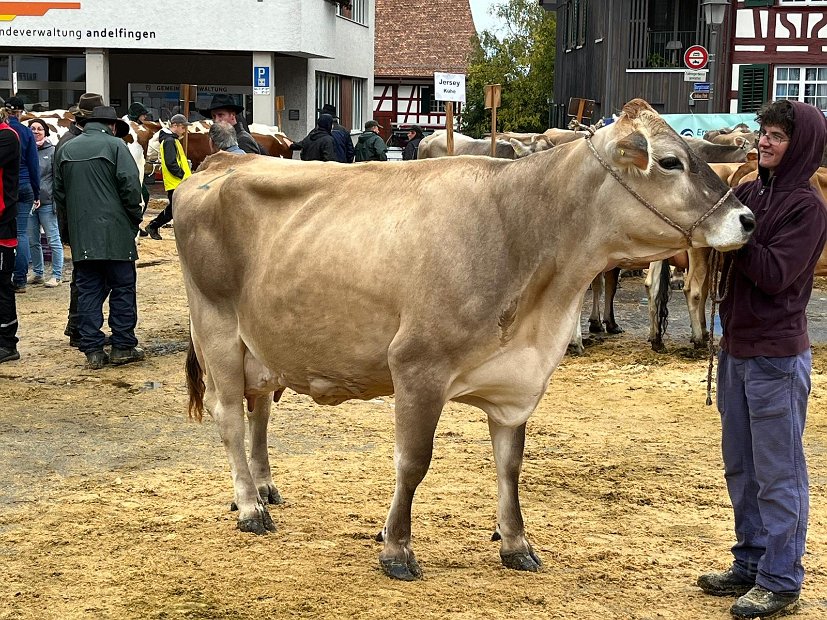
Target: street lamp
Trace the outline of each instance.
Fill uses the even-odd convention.
[[[710,26],[711,30],[709,57],[709,68],[710,94],[708,110],[711,112],[715,111],[714,104],[716,87],[715,80],[715,72],[718,46],[717,41],[717,29],[723,22],[726,10],[729,4],[729,0],[704,0],[701,5],[704,10],[704,18],[706,23]]]

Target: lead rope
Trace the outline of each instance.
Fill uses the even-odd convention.
[[[712,403],[711,393],[712,391],[712,376],[715,352],[714,333],[714,321],[716,314],[716,306],[725,300],[729,292],[729,288],[731,281],[731,262],[724,281],[725,285],[723,294],[719,299],[718,295],[719,279],[719,267],[721,266],[722,256],[720,252],[713,250],[710,254],[708,268],[711,269],[712,279],[711,287],[712,293],[712,298],[710,316],[710,327],[708,333],[708,358],[707,381],[707,392],[706,405],[711,407]]]

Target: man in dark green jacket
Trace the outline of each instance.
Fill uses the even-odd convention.
[[[376,120],[370,120],[365,123],[365,131],[359,136],[357,144],[355,148],[356,154],[355,161],[359,162],[366,161],[387,161],[387,146],[379,134],[379,130],[383,128]]]
[[[139,348],[134,332],[137,321],[136,278],[135,262],[138,258],[135,237],[142,218],[140,181],[132,158],[124,142],[117,137],[129,132],[125,122],[117,118],[114,108],[98,105],[90,117],[82,119],[83,133],[63,146],[55,157],[54,198],[57,209],[65,212],[78,292],[78,329],[80,336],[80,350],[85,353],[89,368],[99,369],[109,362],[120,364],[142,360],[145,353]],[[110,357],[104,352],[103,305],[108,290],[109,300],[109,324],[112,330],[112,351]]]

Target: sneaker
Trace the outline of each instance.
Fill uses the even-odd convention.
[[[53,277],[43,283],[44,287],[49,288],[53,288],[57,287],[61,284],[61,280],[56,278],[57,277]]]
[[[739,598],[730,609],[730,613],[737,618],[760,618],[765,620],[795,613],[799,606],[799,594],[786,594],[774,593],[756,584],[749,592]]]
[[[144,360],[145,356],[145,352],[141,348],[135,347],[128,349],[120,349],[113,346],[110,357],[110,362],[114,365],[120,365]]]
[[[104,350],[86,352],[87,364],[87,368],[95,370],[103,368],[109,361],[109,358]]]
[[[751,590],[755,584],[753,580],[744,579],[730,568],[728,571],[703,574],[697,580],[697,585],[707,594],[715,596],[740,596],[745,594]]]
[[[27,292],[27,290],[26,285],[18,285],[14,284],[13,287],[14,293],[18,294],[22,294]]]
[[[156,240],[162,240],[162,238],[158,231],[158,229],[150,225],[148,226],[147,226],[146,230],[150,238]]]
[[[27,278],[27,284],[34,285],[39,285],[44,284],[44,279],[42,275],[32,274]]]
[[[20,355],[16,348],[10,348],[0,347],[0,363],[16,360],[20,359]]]

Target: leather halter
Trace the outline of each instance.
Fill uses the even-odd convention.
[[[604,168],[608,171],[611,176],[631,194],[644,206],[667,224],[681,233],[686,239],[690,247],[693,247],[692,238],[692,234],[696,228],[714,213],[727,199],[733,192],[732,187],[709,209],[702,215],[687,229],[675,222],[636,192],[601,156],[596,149],[591,140],[591,136],[589,134],[585,139],[591,151]]]

